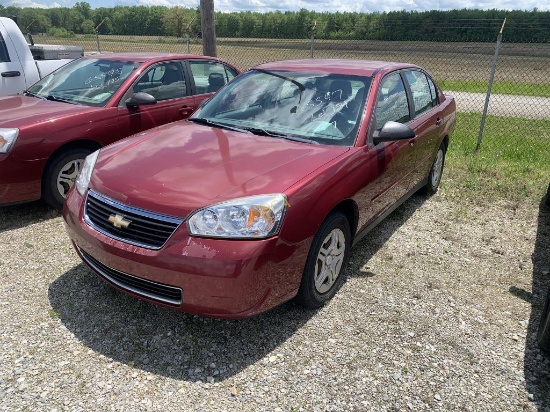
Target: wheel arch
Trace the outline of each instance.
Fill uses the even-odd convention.
[[[77,149],[83,148],[91,150],[92,152],[101,148],[100,144],[92,140],[78,139],[80,140],[74,140],[63,145],[57,148],[49,157],[44,167],[41,180],[43,182],[45,171],[47,171],[53,161],[62,153],[68,150]]]
[[[442,144],[443,142],[445,148],[445,152],[447,152],[449,144],[449,135],[447,135],[449,134],[445,135],[442,141]]]
[[[335,212],[340,212],[345,216],[349,223],[350,231],[352,239],[351,238],[352,244],[357,230],[359,214],[358,207],[355,201],[350,199],[343,200],[333,207],[327,215],[327,217],[331,214]]]

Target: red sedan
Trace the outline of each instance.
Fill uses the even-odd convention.
[[[237,77],[187,120],[156,128],[106,147],[88,156],[75,186],[66,199],[64,214],[67,230],[79,256],[96,273],[113,286],[136,297],[174,309],[214,317],[239,318],[258,314],[294,297],[303,305],[312,308],[321,306],[337,292],[346,267],[350,247],[407,198],[420,189],[433,194],[440,183],[446,151],[455,122],[455,99],[444,95],[427,72],[411,64],[346,60],[300,60],[264,63]]]
[[[86,156],[101,147],[138,132],[188,117],[201,102],[238,74],[237,68],[216,59],[201,56],[160,53],[119,53],[84,57],[69,63],[32,86],[24,94],[0,98],[0,201],[0,205],[43,199],[52,206],[61,209],[65,196],[72,185]]]

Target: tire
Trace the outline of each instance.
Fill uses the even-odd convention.
[[[86,156],[92,152],[92,150],[81,148],[67,150],[57,155],[49,164],[43,176],[42,185],[42,198],[47,204],[56,209],[61,210],[67,193],[74,183]]]
[[[332,298],[340,287],[348,260],[351,243],[351,234],[348,219],[341,213],[332,213],[324,221],[315,236],[309,252],[298,293],[296,299],[297,303],[304,307],[314,309],[322,306]]]
[[[547,190],[545,204],[550,207],[550,183]]]
[[[446,151],[446,148],[444,142],[442,142],[438,149],[428,176],[428,181],[423,190],[424,193],[430,196],[436,193],[439,187],[444,167]]]
[[[541,315],[537,336],[537,340],[540,348],[547,352],[550,352],[550,289],[549,289]]]

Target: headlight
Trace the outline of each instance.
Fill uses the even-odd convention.
[[[97,150],[86,157],[84,163],[78,176],[75,183],[76,189],[81,196],[83,196],[87,189],[90,181],[91,175],[95,165],[98,156],[100,151]]]
[[[0,128],[0,153],[8,153],[15,143],[19,133],[19,129],[15,128]]]
[[[230,238],[265,238],[276,235],[279,231],[287,204],[286,196],[282,194],[270,194],[241,198],[209,206],[199,210],[192,214],[187,223],[189,234],[198,236]]]

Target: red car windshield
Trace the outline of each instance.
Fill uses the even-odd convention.
[[[190,120],[204,122],[214,126],[226,127],[277,138],[284,138],[317,144],[353,146],[361,119],[371,81],[370,77],[335,74],[283,71],[270,71],[256,69],[237,77],[194,114]]]
[[[45,99],[89,106],[104,106],[127,78],[139,65],[138,63],[104,59],[93,59],[83,58],[71,62],[44,78],[27,90],[28,94]]]

